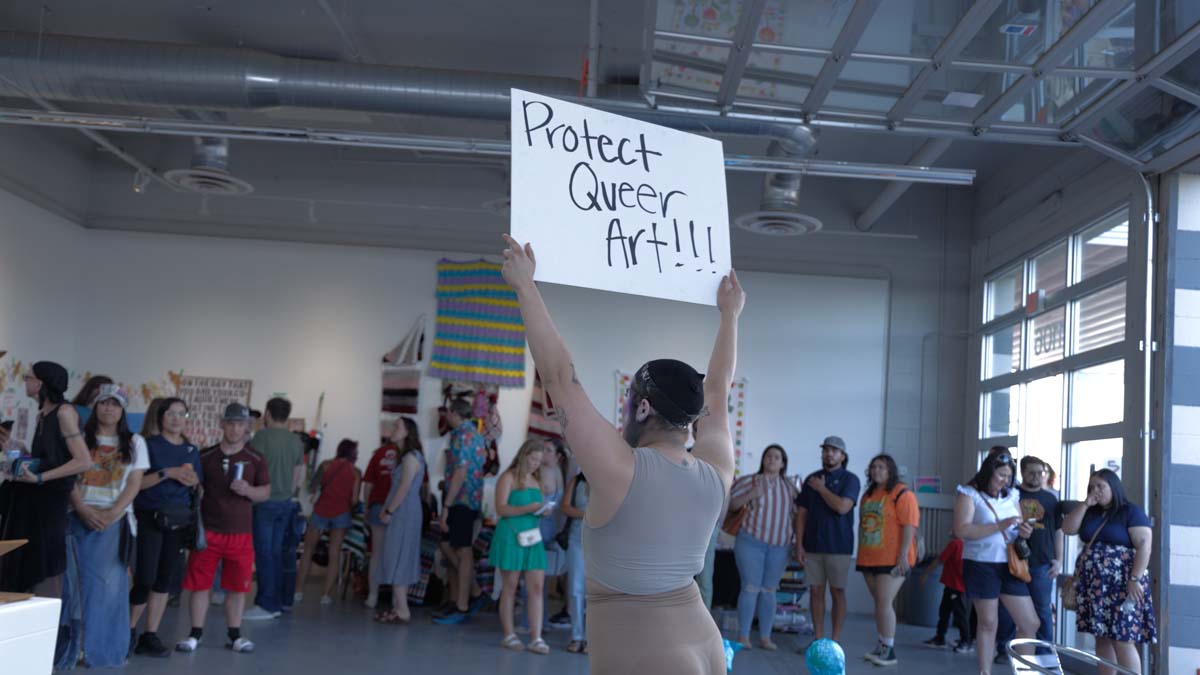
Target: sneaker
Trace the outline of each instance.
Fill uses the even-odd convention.
[[[175,647],[176,651],[188,653],[193,652],[197,649],[200,641],[198,638],[192,637],[190,636],[178,642]]]
[[[554,628],[569,628],[572,624],[571,618],[568,612],[564,608],[564,610],[551,617],[548,621],[549,625]]]
[[[372,609],[376,608],[378,601],[378,596],[377,592],[371,592],[367,597],[364,603],[365,607]]]
[[[282,605],[281,608],[281,612],[284,613],[289,613],[293,612],[294,608],[292,605]]]
[[[923,644],[931,648],[938,649],[943,649],[947,647],[947,644],[944,638],[940,636],[936,636],[923,642]]]
[[[135,650],[135,654],[160,658],[164,658],[170,656],[170,651],[156,634],[144,634],[139,639]]]
[[[468,607],[468,614],[473,615],[485,606],[488,598],[482,593],[470,599]],[[456,611],[458,607],[452,605],[451,609]]]
[[[260,606],[256,605],[243,614],[243,620],[256,621],[269,620],[277,618],[281,616],[282,612],[273,612],[265,609]]]
[[[454,625],[463,623],[468,620],[469,616],[468,612],[459,611],[457,609],[451,613],[439,618],[434,618],[434,623],[441,625]]]
[[[882,646],[881,644],[882,650],[878,656],[871,661],[878,666],[890,666],[895,665],[899,662],[896,657],[894,647]]]
[[[969,654],[975,652],[974,643],[961,641],[953,649],[954,653],[959,654]]]
[[[880,641],[874,649],[874,650],[863,655],[864,660],[871,662],[875,662],[878,657],[883,653],[885,647]]]
[[[334,600],[331,596],[323,595],[320,601],[320,605],[325,606],[334,604]]]
[[[224,606],[226,599],[226,592],[222,590],[211,592],[210,600],[210,604],[214,606]]]
[[[236,653],[249,653],[253,652],[255,648],[255,644],[251,641],[243,637],[239,637],[238,639],[226,645],[230,650]]]

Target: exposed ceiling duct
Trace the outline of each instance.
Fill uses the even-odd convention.
[[[247,194],[253,191],[253,187],[248,183],[231,175],[228,169],[229,145],[227,138],[195,137],[191,165],[188,169],[176,169],[165,172],[164,177],[173,184],[187,191],[208,195],[234,196]]]
[[[800,212],[800,193],[803,174],[792,173],[770,173],[765,176],[763,194],[759,210],[739,215],[735,220],[736,226],[755,233],[771,236],[795,236],[813,233],[821,229],[822,223],[815,218]],[[816,149],[817,135],[811,127],[801,125],[794,128],[790,136],[772,141],[768,151],[768,156],[795,159],[809,158]]]
[[[0,96],[24,97],[28,93],[47,100],[196,109],[268,109],[280,106],[500,120],[510,118],[509,89],[516,88],[569,99],[578,97],[578,82],[563,78],[378,65],[284,57],[246,48],[225,48],[0,31],[0,71],[8,81],[0,80]],[[689,115],[652,109],[634,85],[600,86],[598,98],[587,101],[592,106],[686,131],[759,136],[786,137],[795,125],[718,115]]]

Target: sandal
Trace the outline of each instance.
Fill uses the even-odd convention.
[[[526,648],[516,634],[510,634],[502,640],[501,645],[503,648],[515,651],[524,651]]]
[[[393,611],[377,612],[374,619],[377,622],[385,624],[405,624],[409,622],[412,616],[404,617]]]
[[[586,641],[578,640],[573,640],[566,646],[566,651],[571,653],[584,654],[586,653]]]
[[[543,638],[538,638],[530,643],[527,648],[530,652],[541,655],[545,655],[550,652],[550,648]]]

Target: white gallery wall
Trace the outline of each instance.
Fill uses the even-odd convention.
[[[319,394],[325,392],[326,453],[344,436],[361,440],[364,466],[378,429],[380,359],[423,313],[428,317],[428,342],[433,342],[437,254],[428,252],[86,230],[0,191],[0,346],[19,360],[57,359],[77,371],[102,372],[130,384],[165,379],[168,371],[253,379],[253,406],[260,407],[274,392],[284,392],[295,403],[295,414],[313,423]],[[816,468],[816,446],[826,433],[845,436],[857,470],[882,447],[889,288],[883,280],[746,273],[742,279],[751,297],[743,318],[739,373],[748,379],[746,465],[753,472],[763,445],[778,441],[792,452],[791,473]],[[581,380],[602,414],[613,417],[616,369],[631,371],[650,358],[675,357],[705,369],[715,330],[714,308],[556,286],[545,286],[546,299],[573,353]],[[505,463],[523,440],[529,405],[529,389],[502,391],[500,406],[505,430],[500,453]],[[430,436],[440,398],[439,381],[423,380],[419,421],[430,459],[439,469],[442,440]],[[459,260],[476,256],[446,254]]]

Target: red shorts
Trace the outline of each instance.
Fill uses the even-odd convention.
[[[189,558],[183,587],[191,592],[211,590],[219,561],[221,565],[221,588],[231,593],[248,593],[251,589],[255,556],[252,533],[228,534],[210,531],[206,532],[207,548],[202,551],[192,551]]]

